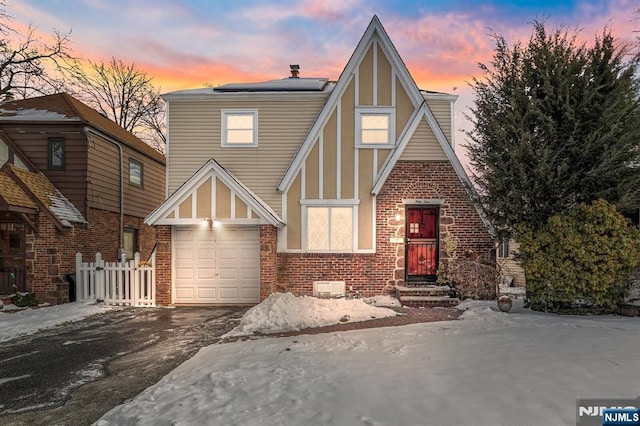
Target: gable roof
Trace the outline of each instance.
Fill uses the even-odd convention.
[[[477,196],[470,180],[454,151],[428,105],[423,92],[419,89],[377,16],[375,14],[340,76],[335,87],[302,144],[285,172],[277,189],[284,193],[289,189],[333,111],[343,95],[356,69],[363,59],[374,38],[385,54],[415,108],[409,124],[404,130],[384,164],[374,183],[371,192],[374,197],[378,194],[413,135],[418,126],[423,118],[428,123],[445,154],[468,193],[485,226],[491,233],[495,232],[484,211],[477,201]]]
[[[285,224],[279,216],[270,206],[254,193],[214,159],[210,158],[186,181],[170,196],[159,206],[145,218],[145,223],[152,225],[157,224],[179,206],[179,204],[196,191],[202,182],[213,175],[229,188],[234,191],[242,201],[268,223],[278,227],[283,227]]]
[[[0,121],[25,122],[75,122],[84,123],[98,129],[123,143],[133,149],[165,165],[164,156],[118,124],[102,115],[97,111],[66,93],[56,94],[4,102],[0,104]]]
[[[9,175],[1,171],[0,172],[0,206],[9,211],[32,212],[38,211],[35,203]]]
[[[87,224],[88,222],[73,204],[41,173],[36,173],[28,171],[10,164],[6,164],[1,170],[17,184],[23,193],[31,199],[32,203],[47,213],[59,230],[64,231],[65,229],[72,228],[74,223],[81,224]],[[18,194],[16,197],[22,199],[22,196]]]
[[[378,17],[375,14],[342,72],[334,88],[308,134],[285,172],[277,189],[281,192],[286,192],[293,182],[304,160],[312,149],[315,142],[348,85],[353,74],[365,55],[371,42],[376,38],[380,46],[385,53],[392,66],[397,72],[397,76],[407,91],[408,96],[416,107],[425,101],[401,58],[383,27]]]

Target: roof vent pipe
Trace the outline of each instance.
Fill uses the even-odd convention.
[[[292,75],[288,78],[299,78],[299,72],[300,66],[297,64],[293,64],[291,65],[290,66],[290,70]]]

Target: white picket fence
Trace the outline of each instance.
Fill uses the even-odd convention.
[[[104,262],[100,253],[96,253],[95,262],[83,262],[81,253],[76,253],[76,300],[81,301],[103,301],[107,304],[116,305],[143,306],[155,306],[155,294],[156,290],[155,273],[155,251],[151,256],[150,261],[141,263],[140,254],[136,252],[133,260],[127,261],[124,253],[120,262]]]

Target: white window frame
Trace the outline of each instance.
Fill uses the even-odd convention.
[[[258,146],[258,109],[226,109],[221,111],[221,147],[240,148],[250,148]],[[252,116],[253,122],[253,143],[231,143],[227,142],[227,116]]]
[[[389,148],[395,146],[395,130],[396,112],[394,107],[356,107],[355,139],[356,147],[359,148],[367,148],[371,149],[382,148]],[[362,138],[362,116],[371,116],[373,115],[387,116],[389,125],[387,130],[388,134],[387,143],[363,143]]]
[[[357,242],[357,236],[356,232],[357,226],[357,208],[358,200],[300,200],[303,207],[302,234],[304,239],[303,246],[303,251],[311,253],[356,253],[355,247]],[[351,227],[351,248],[347,250],[333,250],[331,247],[331,208],[350,208],[352,214]],[[308,208],[327,208],[329,233],[328,235],[329,243],[329,249],[313,250],[309,249],[308,232]]]

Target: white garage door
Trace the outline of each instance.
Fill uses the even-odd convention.
[[[173,236],[174,256],[174,304],[219,304],[260,303],[259,269],[259,228],[229,228],[175,227]]]

